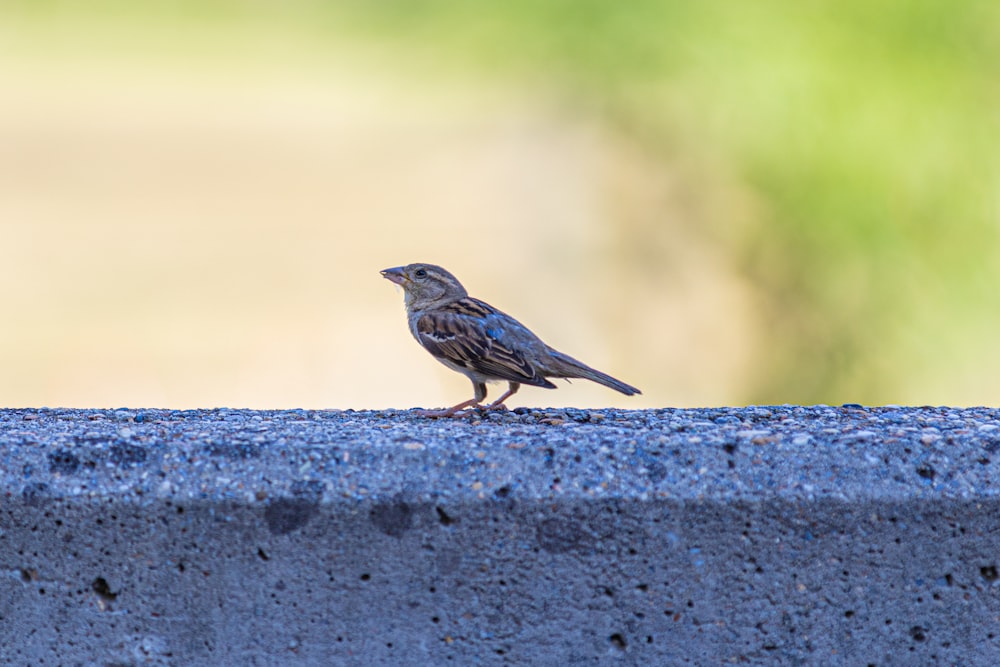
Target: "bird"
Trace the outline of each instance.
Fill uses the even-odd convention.
[[[473,385],[474,397],[446,409],[420,411],[424,416],[437,417],[460,416],[479,409],[505,409],[504,402],[517,392],[522,384],[552,389],[557,387],[548,378],[581,378],[590,380],[630,396],[642,393],[638,389],[591,367],[549,346],[523,324],[484,301],[472,297],[454,275],[440,266],[424,263],[414,263],[380,271],[382,276],[403,289],[410,331],[419,343],[442,364],[468,377]],[[482,406],[487,394],[486,382],[508,381],[508,390],[490,404]]]

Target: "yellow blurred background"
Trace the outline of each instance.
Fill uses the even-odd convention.
[[[206,0],[202,2],[9,2],[0,11],[0,219],[4,325],[0,330],[0,404],[7,406],[134,407],[372,408],[450,405],[471,396],[469,381],[435,362],[409,337],[400,292],[379,276],[379,269],[415,261],[437,262],[454,272],[473,294],[516,316],[552,345],[644,390],[631,399],[581,380],[552,391],[525,387],[508,405],[653,407],[764,403],[997,404],[1000,400],[1000,133],[996,66],[1000,59],[1000,7],[987,2],[792,3],[523,0],[489,4],[442,0],[333,3]]]

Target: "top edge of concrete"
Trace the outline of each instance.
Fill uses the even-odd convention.
[[[4,495],[33,503],[70,499],[114,500],[131,503],[217,501],[265,503],[277,498],[302,498],[329,503],[395,500],[441,503],[457,500],[675,499],[682,501],[760,501],[776,498],[807,500],[820,498],[898,500],[917,498],[995,498],[1000,486],[1000,411],[994,408],[818,406],[786,406],[637,410],[549,408],[502,412],[444,420],[422,418],[412,411],[291,410],[39,409],[0,409],[0,482]]]

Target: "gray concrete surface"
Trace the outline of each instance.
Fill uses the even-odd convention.
[[[1000,665],[1000,412],[991,409],[816,407],[781,406],[734,409],[617,411],[537,410],[435,422],[406,412],[85,410],[0,410],[0,656],[4,665],[931,665]]]

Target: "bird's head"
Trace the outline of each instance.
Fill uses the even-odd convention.
[[[407,308],[413,310],[422,310],[426,308],[439,306],[456,301],[467,296],[466,290],[451,273],[439,266],[421,263],[415,263],[380,271],[383,277],[402,287],[404,291]]]

